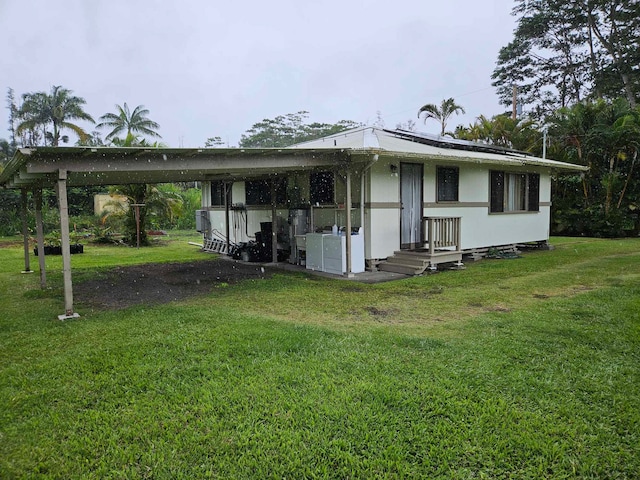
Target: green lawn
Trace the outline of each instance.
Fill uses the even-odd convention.
[[[40,291],[38,274],[22,275],[22,249],[13,239],[0,239],[0,478],[638,478],[640,470],[640,240],[562,239],[554,239],[555,251],[530,253],[514,260],[487,260],[467,265],[466,269],[375,285],[367,285],[282,272],[269,279],[217,287],[211,294],[161,306],[137,307],[122,311],[85,312],[79,304],[80,319],[63,322],[54,319],[63,309],[59,258],[47,258],[51,289]],[[114,265],[212,258],[186,243],[187,235],[172,235],[163,245],[139,250],[123,247],[92,247],[72,259],[75,280],[94,276],[98,269]]]

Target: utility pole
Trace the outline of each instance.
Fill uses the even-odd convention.
[[[512,119],[515,121],[517,118],[517,87],[514,83],[513,88],[513,98],[512,103],[513,107],[512,114]]]

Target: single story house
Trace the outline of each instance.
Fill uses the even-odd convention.
[[[346,165],[338,159],[331,165],[258,177],[254,175],[231,179],[224,176],[204,183],[202,208],[197,223],[206,240],[234,245],[263,240],[272,233],[280,248],[289,249],[289,259],[301,264],[299,248],[301,242],[307,268],[325,270],[334,273],[357,273],[366,267],[406,273],[418,273],[443,262],[460,262],[464,253],[484,248],[533,242],[546,242],[549,238],[552,173],[561,170],[584,170],[584,167],[535,157],[523,152],[416,132],[362,127],[290,147],[286,150],[340,151],[355,160]],[[336,233],[353,232],[351,239],[355,246],[351,256],[352,265],[350,270],[343,258],[343,268],[325,267],[317,262],[318,250],[323,248],[319,235],[329,242]],[[264,224],[270,225],[275,216],[276,232],[264,232]],[[346,251],[339,257],[349,257]]]
[[[294,262],[305,263],[308,268],[349,275],[370,267],[412,273],[443,262],[460,262],[463,252],[477,248],[528,242],[544,242],[549,238],[551,175],[556,171],[581,171],[585,167],[533,157],[525,153],[407,131],[362,127],[291,147],[254,149],[230,148],[70,147],[36,147],[19,149],[0,174],[0,188],[21,189],[22,201],[25,271],[31,271],[27,209],[28,195],[31,191],[35,207],[41,286],[47,285],[43,250],[42,188],[55,188],[58,199],[63,268],[65,313],[58,318],[74,317],[67,189],[74,186],[199,181],[203,186],[203,203],[197,219],[206,244],[224,244],[229,253],[232,246],[252,241],[260,247],[270,246],[272,262],[283,252]]]

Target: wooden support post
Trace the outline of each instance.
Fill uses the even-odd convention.
[[[433,256],[434,252],[434,238],[433,220],[432,218],[428,218],[428,234],[429,248],[429,252],[430,256]]]
[[[135,207],[135,211],[136,231],[136,241],[137,249],[141,248],[140,247],[141,238],[140,221],[140,207],[143,207],[147,204],[141,203],[137,203],[129,205]]]
[[[225,182],[223,185],[224,194],[225,216],[225,225],[226,247],[226,251],[228,255],[230,251],[230,192],[233,184]],[[238,242],[237,238],[235,242]]]
[[[272,217],[272,260],[273,264],[278,262],[277,249],[277,213],[276,209],[277,203],[277,195],[276,182],[273,178],[271,181],[271,195]]]
[[[21,273],[32,273],[30,266],[29,241],[29,235],[27,219],[27,211],[28,193],[26,188],[21,189],[21,218],[23,239],[24,259],[24,269]]]
[[[66,170],[60,170],[56,187],[56,191],[58,200],[60,219],[60,229],[62,254],[63,276],[64,291],[65,313],[57,317],[61,320],[79,317],[79,314],[73,312],[73,298],[70,245],[69,222],[68,210],[67,189],[67,174]]]
[[[46,266],[44,250],[44,233],[42,211],[42,188],[37,188],[34,192],[35,213],[36,227],[37,247],[40,276],[40,282],[42,290],[46,288]]]
[[[346,237],[346,276],[353,276],[352,271],[352,254],[351,223],[351,208],[352,204],[351,197],[351,175],[349,170],[347,168],[346,175],[346,186],[345,201],[346,231],[345,233]]]

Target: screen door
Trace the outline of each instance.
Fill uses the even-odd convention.
[[[423,165],[411,163],[400,163],[400,186],[401,208],[401,248],[406,249],[416,248],[416,246],[421,246],[422,213],[423,194],[422,190],[423,178]]]

